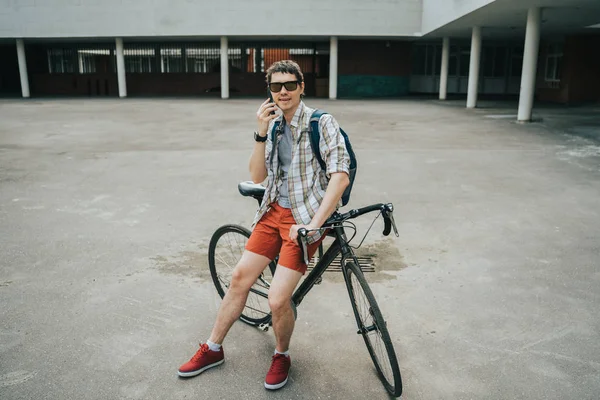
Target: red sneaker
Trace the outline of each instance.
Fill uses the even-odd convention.
[[[192,377],[198,375],[206,370],[224,363],[224,354],[222,345],[219,351],[211,351],[206,343],[200,345],[200,349],[196,353],[189,361],[181,366],[178,371],[178,375],[181,377]]]
[[[275,354],[272,358],[272,363],[270,368],[266,376],[264,386],[268,389],[273,390],[278,389],[282,387],[287,383],[288,379],[288,373],[291,365],[291,361],[290,357],[282,354]]]

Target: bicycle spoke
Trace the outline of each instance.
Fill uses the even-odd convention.
[[[222,284],[222,285],[228,289],[230,284],[230,280],[227,280],[223,279],[221,275],[218,275],[219,280]]]
[[[234,252],[234,247],[231,241],[231,235],[229,234],[227,234],[227,239],[229,251],[234,262],[236,264],[239,259]],[[237,245],[237,239],[234,239],[236,242]]]
[[[233,267],[232,267],[220,256],[215,256],[215,258],[222,262],[222,263],[228,267],[230,271],[233,271]]]
[[[268,290],[270,287],[270,283],[264,279],[264,273],[261,273],[261,274],[254,285],[262,287]],[[263,284],[259,284],[259,282],[261,283]]]
[[[232,274],[239,261],[243,256],[250,232],[244,228],[233,225],[221,227],[220,234],[218,231],[211,241],[211,249],[209,256],[209,261],[211,264],[211,272],[218,283],[221,297],[225,296],[231,285]],[[269,317],[270,311],[268,303],[268,298],[270,269],[260,275],[249,290],[241,317],[244,321],[254,325],[262,322]]]
[[[263,310],[251,307],[247,305],[246,306],[245,308],[249,309],[256,312],[260,314],[266,315],[269,314],[263,311]]]
[[[359,332],[363,334],[369,340],[375,357],[382,373],[387,381],[393,383],[394,379],[393,373],[385,344],[381,336],[379,328],[376,321],[373,317],[371,307],[357,278],[352,273],[351,282],[356,306],[359,314],[361,326],[359,328]]]

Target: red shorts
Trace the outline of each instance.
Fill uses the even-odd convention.
[[[271,209],[262,217],[256,225],[246,245],[246,250],[266,257],[273,261],[279,253],[278,265],[303,273],[308,269],[302,257],[302,251],[297,242],[290,239],[289,234],[291,226],[297,224],[290,209],[283,208],[275,202],[270,205]],[[324,234],[320,240],[308,246],[308,253],[309,259],[313,256],[325,236]]]

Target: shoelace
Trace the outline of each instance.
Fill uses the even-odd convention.
[[[192,358],[192,361],[196,362],[206,354],[207,354],[209,350],[209,346],[206,344],[201,344],[200,348]]]
[[[286,371],[286,364],[287,358],[285,355],[281,354],[277,354],[273,356],[273,360],[270,369],[269,368],[269,373],[281,373]]]

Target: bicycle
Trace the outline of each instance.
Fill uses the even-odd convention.
[[[359,265],[358,261],[349,243],[356,234],[356,227],[349,220],[373,211],[380,211],[371,226],[381,214],[384,219],[384,236],[390,235],[392,227],[397,237],[398,233],[393,216],[393,205],[380,203],[358,209],[354,209],[342,214],[336,211],[325,223],[321,229],[327,229],[327,235],[336,238],[324,253],[322,243],[318,252],[318,261],[292,296],[292,307],[296,318],[297,308],[313,286],[321,283],[323,274],[331,263],[341,254],[341,262],[342,270],[356,320],[358,329],[357,334],[361,334],[384,387],[392,396],[399,397],[402,392],[402,383],[396,355],[384,320],[379,307]],[[218,228],[212,236],[209,247],[209,265],[212,278],[219,295],[223,298],[231,280],[231,273],[243,253],[250,231],[246,228],[238,225],[228,224]],[[240,320],[265,332],[271,324],[271,316],[268,301],[268,291],[278,260],[277,256],[262,273],[251,288]],[[249,182],[243,182],[238,185],[239,192],[244,196],[255,198],[261,204],[265,189],[262,185]],[[309,232],[302,228],[299,232],[299,244],[302,248],[305,261],[308,265],[305,239]],[[354,234],[348,241],[344,227],[354,229]],[[228,251],[220,252],[220,245],[228,246]]]

